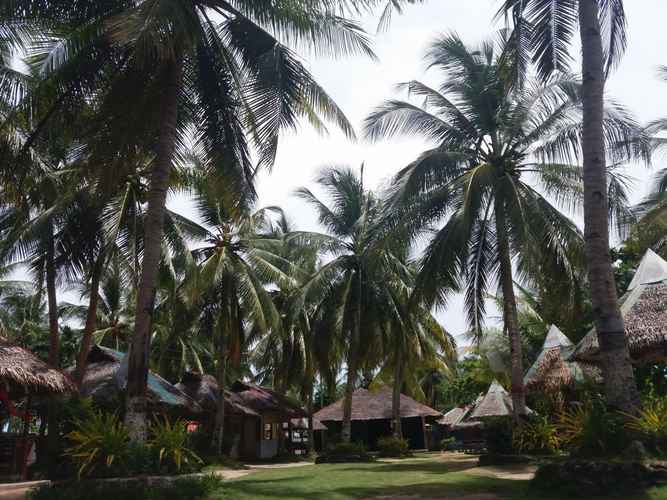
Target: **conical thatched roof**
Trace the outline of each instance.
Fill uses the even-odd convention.
[[[211,375],[188,371],[183,376],[181,382],[176,384],[176,388],[182,391],[199,404],[203,410],[210,413],[214,413],[217,411],[218,397],[218,381]],[[225,390],[225,415],[236,415],[259,416],[259,414],[250,408],[244,405],[242,399],[238,394]]]
[[[127,371],[121,362],[127,354],[97,345],[91,349],[88,358],[88,364],[81,388],[81,394],[87,397],[91,397],[99,404],[117,404],[126,385]],[[189,396],[154,372],[148,372],[148,400],[152,411],[172,411],[185,414],[193,414],[201,412],[200,406]]]
[[[513,415],[513,406],[512,399],[509,393],[502,387],[498,381],[494,380],[486,394],[482,397],[481,401],[477,402],[468,419],[480,419],[494,417],[504,417]],[[528,414],[533,413],[529,408],[526,408]]]
[[[352,395],[352,420],[361,420],[392,419],[392,388],[384,387],[377,390],[357,389]],[[442,417],[441,413],[401,393],[400,406],[400,412],[401,418],[420,417]],[[340,400],[318,411],[314,416],[318,420],[324,423],[331,421],[343,421],[343,399]]]
[[[553,324],[549,330],[542,349],[536,360],[527,372],[524,378],[524,384],[528,390],[539,389],[555,390],[568,385],[588,379],[595,379],[599,377],[598,370],[590,364],[567,360],[574,349],[574,344]]]
[[[29,351],[9,341],[3,337],[0,337],[0,381],[6,384],[11,395],[35,394],[39,395],[46,394],[76,392],[76,386],[68,375],[57,369],[51,367]]]
[[[635,362],[656,361],[667,359],[667,262],[650,249],[643,258],[637,271],[626,293],[621,299],[621,312],[623,316],[631,355]],[[579,343],[569,358],[573,360],[596,362],[599,354],[599,345],[596,330],[592,329]]]

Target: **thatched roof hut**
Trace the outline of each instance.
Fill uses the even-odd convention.
[[[502,387],[498,381],[494,380],[486,393],[481,400],[477,402],[467,419],[481,419],[495,417],[507,417],[513,415],[513,403],[510,394]],[[534,412],[526,407],[526,413],[530,414]]]
[[[181,380],[175,387],[185,393],[197,403],[205,412],[216,413],[217,409],[219,392],[217,379],[211,375],[188,371],[183,376]],[[244,405],[243,401],[239,395],[228,390],[225,390],[225,415],[245,415],[258,417],[260,415],[249,407]]]
[[[643,258],[637,271],[626,293],[620,300],[631,357],[635,363],[654,362],[667,359],[667,262],[655,253],[649,249]],[[596,330],[592,329],[577,345],[570,357],[571,360],[597,362],[599,354],[599,344]]]
[[[557,390],[563,387],[587,380],[594,380],[599,378],[599,371],[592,364],[568,360],[574,349],[574,344],[553,324],[549,330],[541,351],[536,360],[527,372],[524,378],[524,385],[529,390],[543,389],[550,390]]]
[[[29,351],[9,341],[3,337],[0,337],[0,382],[5,383],[9,392],[10,396],[21,396],[27,394],[35,395],[68,393],[76,391],[76,386],[70,377],[61,371],[51,367]]]
[[[286,396],[271,389],[253,384],[237,381],[232,386],[230,391],[242,405],[252,410],[258,414],[272,413],[281,415],[287,419],[307,417],[307,413],[299,403]]]
[[[392,419],[392,390],[389,386],[377,390],[357,389],[352,395],[352,420],[358,421],[388,419]],[[400,418],[425,417],[442,417],[441,413],[401,393],[400,404]],[[322,422],[343,421],[343,398],[317,412],[314,417]]]
[[[436,421],[437,424],[447,427],[451,428],[463,421],[466,415],[469,411],[471,407],[465,406],[460,407],[456,407],[450,410],[444,414],[441,418]]]
[[[88,358],[88,364],[81,388],[81,395],[91,397],[98,405],[117,405],[126,384],[127,374],[127,368],[122,361],[127,354],[97,345],[91,349]],[[156,412],[171,412],[188,415],[201,412],[200,406],[189,396],[154,372],[148,372],[148,400],[151,411]]]

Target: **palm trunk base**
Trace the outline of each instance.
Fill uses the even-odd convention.
[[[148,438],[147,400],[145,396],[128,397],[124,422],[129,431],[132,442],[139,443],[145,443]]]
[[[640,407],[640,397],[636,385],[630,357],[627,347],[601,352],[601,364],[603,373],[605,394],[607,405],[611,408],[627,412],[631,412]],[[619,367],[631,367],[626,369],[619,369]]]

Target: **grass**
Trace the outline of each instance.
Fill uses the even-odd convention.
[[[543,498],[564,499],[568,497],[548,496],[541,492],[531,491],[528,481],[488,478],[466,473],[461,464],[443,461],[439,456],[431,454],[396,462],[383,461],[365,464],[327,464],[257,471],[240,479],[226,482],[221,492],[211,499],[259,500],[326,500],[363,499],[393,495],[403,495],[413,498],[457,498],[462,495],[493,494],[501,498],[524,500]],[[667,487],[661,487],[637,496],[632,500],[667,500]]]

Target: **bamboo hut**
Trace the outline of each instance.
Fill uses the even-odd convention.
[[[567,360],[576,346],[554,325],[551,325],[541,351],[536,360],[528,370],[524,378],[524,384],[527,390],[531,391],[538,390],[546,390],[550,392],[559,391],[563,388],[588,380],[595,380],[599,378],[599,371],[592,365],[588,363]]]
[[[2,403],[2,411],[3,421],[12,416],[17,417],[23,420],[23,429],[20,434],[0,433],[0,469],[3,473],[11,475],[19,473],[24,480],[27,476],[28,458],[35,440],[29,435],[30,410],[35,399],[49,395],[60,395],[75,392],[77,388],[70,377],[61,371],[50,366],[29,351],[9,341],[0,336],[0,399]],[[21,401],[22,411],[18,410],[14,404]]]
[[[625,294],[620,300],[621,312],[624,318],[626,335],[628,340],[631,357],[635,364],[663,362],[667,359],[667,262],[655,253],[649,249],[643,258],[634,277]],[[592,329],[577,345],[569,359],[574,360],[594,363],[598,362],[599,352],[599,344],[596,330]]]
[[[497,417],[508,417],[513,415],[513,404],[511,396],[502,386],[498,381],[494,380],[490,386],[486,394],[476,403],[466,420],[476,420]],[[526,407],[526,414],[530,414],[534,412]]]
[[[118,408],[121,403],[127,380],[127,367],[125,362],[126,354],[112,349],[96,345],[91,350],[88,356],[88,365],[81,385],[80,392],[83,396],[92,398],[93,402],[98,405],[104,407]],[[151,371],[148,375],[147,395],[150,412],[156,414],[166,414],[184,417],[189,417],[201,413],[201,408],[192,398],[157,374]]]
[[[357,389],[352,395],[352,441],[363,441],[370,450],[377,449],[378,438],[392,434],[392,388],[384,387],[377,390]],[[423,449],[428,447],[428,440],[427,427],[443,416],[441,413],[401,393],[400,400],[400,414],[402,425],[402,435],[409,441],[411,449]],[[315,413],[314,418],[324,424],[330,432],[338,433],[342,430],[343,412],[343,398]]]

